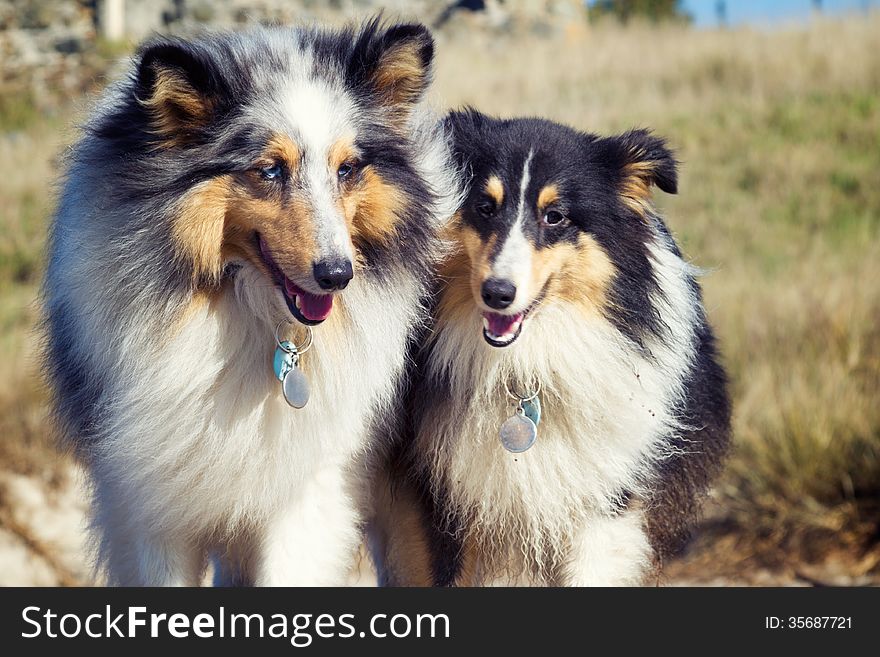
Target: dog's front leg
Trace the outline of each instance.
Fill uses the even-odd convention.
[[[643,583],[652,566],[652,549],[644,526],[642,513],[637,510],[630,510],[615,516],[597,516],[584,523],[573,536],[568,557],[562,568],[561,584],[568,586],[637,586]]]
[[[352,499],[345,467],[340,466],[321,470],[296,490],[288,505],[267,523],[261,542],[255,571],[255,585],[260,586],[328,586],[344,584],[354,562],[354,555],[361,538],[360,515]]]
[[[204,571],[205,555],[200,546],[194,543],[190,537],[159,524],[158,519],[142,514],[143,504],[102,481],[97,481],[91,523],[97,549],[97,569],[105,575],[107,584],[118,586],[197,586]]]
[[[145,531],[122,525],[104,528],[101,538],[101,560],[108,584],[119,586],[198,586],[205,566],[205,557],[201,550],[179,537]]]

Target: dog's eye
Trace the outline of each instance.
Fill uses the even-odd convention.
[[[479,215],[485,218],[490,218],[495,214],[496,208],[495,203],[491,201],[485,200],[477,203],[475,209]]]
[[[549,210],[544,214],[543,219],[543,223],[549,226],[556,226],[565,221],[564,215],[560,212],[556,210]]]
[[[274,181],[282,179],[283,169],[282,165],[276,162],[271,165],[260,168],[260,174],[264,179]]]
[[[354,171],[354,165],[351,163],[344,163],[340,165],[337,171],[337,175],[339,180],[344,180],[350,176]]]

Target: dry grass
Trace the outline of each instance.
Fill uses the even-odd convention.
[[[659,199],[687,254],[709,271],[704,280],[707,304],[721,339],[735,400],[736,450],[715,496],[724,529],[770,556],[796,552],[809,560],[821,556],[804,549],[808,537],[827,551],[834,542],[851,550],[877,544],[876,526],[880,525],[880,190],[880,58],[875,54],[880,14],[786,30],[695,31],[684,27],[600,26],[579,37],[542,41],[458,34],[441,36],[435,96],[439,105],[471,104],[500,115],[540,114],[600,133],[647,125],[671,139],[683,163],[680,196]],[[46,470],[51,453],[27,332],[36,317],[33,306],[46,218],[51,206],[52,159],[65,138],[56,126],[40,124],[15,141],[0,136],[0,155],[5,173],[0,182],[0,456],[5,467],[28,472]]]
[[[43,262],[43,250],[48,215],[51,211],[54,181],[57,176],[55,162],[64,142],[64,131],[52,123],[39,121],[28,132],[0,134],[0,159],[4,164],[3,175],[0,179],[0,463],[8,469],[27,474],[40,474],[50,478],[56,476],[61,459],[57,454],[47,427],[44,394],[34,347],[34,328],[39,316],[36,293]]]

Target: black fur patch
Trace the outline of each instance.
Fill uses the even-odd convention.
[[[727,377],[720,364],[714,336],[702,314],[697,331],[696,359],[685,381],[684,404],[676,411],[679,420],[686,430],[668,438],[675,455],[659,462],[653,480],[648,483],[650,494],[646,500],[648,532],[660,563],[677,553],[687,543],[693,519],[698,512],[703,495],[719,472],[730,445],[731,404],[727,390]]]

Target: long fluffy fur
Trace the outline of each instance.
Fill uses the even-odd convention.
[[[242,34],[208,35],[194,42],[160,39],[142,48],[128,77],[107,91],[71,155],[53,229],[44,291],[46,315],[46,369],[62,434],[89,466],[93,488],[92,526],[98,566],[113,584],[197,584],[210,554],[216,558],[219,583],[334,584],[344,582],[360,533],[364,481],[374,422],[394,400],[410,334],[424,320],[419,302],[434,255],[433,235],[455,208],[458,182],[448,159],[447,134],[419,99],[430,79],[431,41],[420,26],[384,26],[374,20],[358,30],[264,29]],[[173,225],[188,194],[220,177],[243,175],[272,133],[317,140],[321,132],[354,134],[358,147],[399,194],[392,235],[380,243],[364,241],[358,249],[355,276],[324,326],[314,328],[314,345],[301,361],[312,387],[310,404],[298,411],[286,406],[272,372],[273,330],[279,320],[292,321],[281,292],[258,262],[240,254],[226,257],[214,277],[180,254]],[[388,52],[405,47],[415,49],[401,75],[422,76],[405,97],[386,92],[366,76]],[[200,109],[186,114],[192,85],[214,119],[204,126]],[[151,105],[159,75],[172,90]],[[180,100],[158,118],[155,107]],[[189,233],[202,240],[201,227],[188,225]],[[301,343],[301,327],[288,336]],[[152,57],[167,69],[152,68]]]
[[[724,380],[702,304],[695,268],[685,262],[647,194],[651,184],[675,192],[675,163],[662,142],[642,130],[606,140],[542,120],[495,120],[470,111],[451,115],[458,159],[471,175],[467,198],[450,233],[462,246],[474,241],[491,258],[498,258],[506,232],[524,231],[534,258],[561,246],[569,253],[548,276],[546,297],[524,321],[524,331],[512,346],[497,349],[484,341],[481,303],[470,282],[480,266],[464,246],[443,266],[433,309],[433,328],[417,351],[404,436],[392,461],[386,515],[380,518],[375,551],[384,583],[454,585],[504,583],[587,585],[638,584],[683,542],[699,501],[726,450],[729,427],[729,409]],[[499,442],[499,428],[516,408],[504,389],[531,391],[541,383],[542,416],[536,444],[523,454],[506,453]],[[540,211],[528,210],[534,198],[556,198],[571,220],[558,229],[540,228]],[[606,258],[615,273],[607,280],[588,281],[590,264]],[[501,205],[491,214],[482,210],[487,202]],[[574,287],[559,281],[580,276]],[[525,228],[510,228],[518,216]],[[545,282],[531,286],[533,297]],[[417,512],[422,523],[409,520]]]

